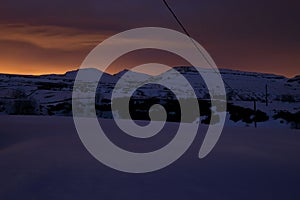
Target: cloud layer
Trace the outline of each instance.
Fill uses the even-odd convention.
[[[181,31],[163,4],[161,0],[147,0],[143,1],[133,0],[111,1],[107,0],[65,1],[56,0],[48,1],[30,0],[26,1],[10,0],[3,0],[0,6],[0,49],[1,55],[0,72],[38,73],[55,72],[61,72],[78,67],[85,56],[95,45],[111,35],[128,29],[147,26],[160,26]],[[250,71],[270,72],[292,76],[300,73],[300,14],[299,10],[300,2],[292,0],[283,1],[275,0],[247,0],[239,1],[207,0],[201,1],[195,0],[183,1],[175,0],[169,2],[192,36],[207,49],[219,66]],[[128,59],[124,64],[129,63],[136,62]]]

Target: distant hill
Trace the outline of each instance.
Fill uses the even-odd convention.
[[[52,115],[71,115],[71,100],[73,84],[78,70],[74,70],[61,74],[52,74],[36,76],[24,75],[0,74],[0,113],[5,114],[29,114]],[[295,113],[300,112],[300,77],[299,75],[292,78],[271,74],[252,72],[247,72],[225,69],[220,69],[221,75],[224,81],[227,95],[227,99],[230,106],[235,106],[247,109],[253,109],[253,99],[257,100],[257,108],[263,112],[271,119],[277,114],[281,112]],[[194,90],[199,100],[209,101],[210,97],[205,83],[196,68],[187,66],[174,67],[176,73],[170,70],[156,76],[152,76],[128,70],[124,70],[116,74],[112,75],[101,72],[96,69],[83,69],[97,75],[103,74],[97,89],[96,101],[102,117],[108,117],[112,116],[105,112],[109,112],[111,93],[118,80],[125,75],[128,77],[122,87],[116,89],[121,93],[125,93],[131,89],[135,84],[135,80],[146,80],[150,79],[154,81],[161,80],[167,81],[170,84],[176,84],[176,88],[182,96],[176,98],[183,98],[188,92],[193,92],[186,89],[185,82],[178,81],[181,75],[186,78]],[[152,98],[176,100],[175,96],[165,87],[158,85],[148,84],[140,88],[134,93],[133,98],[146,100]],[[288,123],[288,120],[277,117],[277,121],[282,124]],[[202,73],[213,73],[207,69],[199,68]],[[267,86],[268,106],[265,105],[266,95],[266,84]],[[230,120],[239,123],[242,119],[240,120]],[[104,110],[103,112],[103,106],[106,106]],[[247,122],[242,123],[247,125]],[[232,112],[228,114],[232,115]]]

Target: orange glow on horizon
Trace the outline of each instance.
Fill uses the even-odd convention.
[[[35,26],[23,24],[0,24],[0,73],[32,75],[51,74],[64,74],[65,72],[78,69],[85,56],[99,43],[108,37],[115,33],[106,31],[98,32],[88,32],[73,28],[69,28],[54,26]],[[246,51],[241,51],[241,55],[229,56],[218,48],[218,51],[211,51],[212,55],[216,62],[223,66],[230,66],[225,68],[243,71],[247,71],[276,74],[288,77],[293,77],[300,74],[299,68],[300,64],[300,60],[294,60],[298,56],[297,52],[291,52],[266,55],[262,53],[253,55]],[[109,68],[107,73],[114,74],[126,68],[129,69],[137,65],[165,61],[161,63],[170,66],[175,66],[190,65],[169,55],[160,53],[154,54],[150,52],[142,54],[137,54],[128,58],[114,62]],[[254,57],[257,55],[263,55],[260,57]]]
[[[78,67],[69,67],[63,66],[59,67],[60,69],[53,70],[51,67],[52,66],[44,67],[45,68],[39,70],[37,69],[28,69],[28,67],[24,67],[23,69],[25,70],[20,70],[20,68],[16,68],[14,69],[10,67],[9,68],[8,70],[6,67],[6,69],[0,66],[0,73],[3,74],[8,74],[27,75],[32,75],[39,76],[37,75],[56,74],[65,74],[66,72],[76,70],[80,68]],[[295,75],[283,74],[274,72],[266,71],[257,71],[250,69],[241,70],[237,68],[223,67],[219,67],[219,69],[229,69],[242,71],[249,72],[254,72],[270,74],[280,75],[284,76],[288,78],[292,78],[296,76]],[[114,74],[115,74],[125,69],[129,69],[131,68],[129,64],[128,67],[120,68],[112,67],[105,73]],[[181,66],[183,65],[178,65]]]

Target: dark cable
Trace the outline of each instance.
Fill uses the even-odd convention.
[[[205,56],[203,53],[192,38],[191,36],[179,19],[176,15],[174,11],[171,8],[166,1],[167,0],[163,0],[163,2],[172,15],[175,19],[184,32],[189,38],[193,44],[205,60],[214,71],[214,72],[218,74],[218,73],[214,68],[213,66]],[[245,101],[243,97],[238,94],[226,81],[222,79],[226,86],[230,88],[242,101]]]
[[[163,0],[163,1],[165,5],[171,13],[177,22],[181,27],[187,36],[188,35],[190,38],[191,36],[190,35],[183,25],[180,21],[179,19],[173,11],[165,0]]]

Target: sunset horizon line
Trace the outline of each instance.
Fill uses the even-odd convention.
[[[54,72],[49,72],[49,71],[33,73],[23,72],[4,72],[0,71],[0,74],[11,75],[30,76],[34,76],[53,75],[63,75],[69,72],[78,70],[80,69],[78,66],[77,68],[73,68],[62,70],[57,70]],[[244,69],[244,70],[223,66],[224,67],[218,67],[219,71],[220,69],[227,70],[231,70],[243,72],[253,73],[270,74],[280,76],[282,76],[286,78],[293,78],[299,76],[300,74],[295,74],[291,76],[290,76],[283,74],[275,73],[273,72],[248,70]],[[156,76],[154,75],[149,73],[136,71],[126,67],[124,68],[120,68],[119,70],[115,70],[112,72],[106,71],[101,71],[104,72],[108,74],[113,75],[114,75],[125,70],[128,70],[153,76]],[[176,66],[171,66],[172,68],[179,67],[195,67],[191,65],[174,65]],[[100,71],[99,69],[95,68],[89,68],[92,69],[96,69]]]

